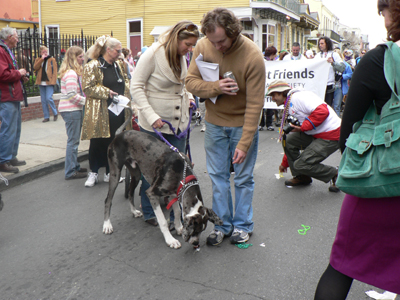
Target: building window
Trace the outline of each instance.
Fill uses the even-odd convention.
[[[262,27],[262,49],[264,50],[268,47],[272,46],[276,46],[276,34],[275,25],[265,24],[263,24]]]
[[[241,21],[241,24],[243,28],[243,30],[250,30],[254,29],[252,27],[252,21]]]

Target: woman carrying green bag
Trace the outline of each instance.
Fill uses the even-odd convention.
[[[372,199],[369,194],[363,198],[348,194],[344,198],[341,210],[337,231],[330,258],[330,263],[319,281],[314,300],[333,300],[346,299],[349,290],[354,279],[400,295],[400,193],[387,198],[387,193],[383,193]],[[353,125],[363,119],[373,103],[378,114],[376,118],[381,118],[388,110],[386,103],[397,97],[393,92],[397,94],[400,90],[394,88],[395,82],[400,88],[400,0],[378,0],[378,12],[385,17],[385,25],[388,30],[388,43],[384,45],[380,45],[366,54],[361,61],[354,72],[342,120],[340,140],[341,151],[354,146],[363,155],[356,155],[360,158],[367,158],[369,152],[361,148],[373,147],[376,153],[383,135],[388,134],[388,139],[393,139],[397,129],[393,130],[394,135],[386,131],[381,135],[377,134],[378,130],[375,126],[375,135],[367,142],[367,138],[354,143]],[[349,190],[354,195],[360,193]],[[397,122],[392,118],[389,123]],[[365,189],[370,186],[366,183]],[[390,147],[388,142],[385,147]],[[393,147],[395,141],[391,141]]]

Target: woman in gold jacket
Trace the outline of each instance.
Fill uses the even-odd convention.
[[[128,112],[117,115],[107,109],[112,102],[112,98],[117,95],[123,95],[130,100],[129,81],[127,75],[123,71],[118,59],[122,49],[121,43],[117,39],[106,36],[102,36],[96,40],[95,44],[88,50],[87,57],[92,60],[85,64],[83,78],[82,87],[86,97],[85,111],[82,130],[81,140],[90,140],[89,153],[89,166],[91,170],[88,174],[88,178],[85,183],[85,187],[93,187],[98,181],[98,170],[102,167],[107,167],[104,176],[104,182],[109,182],[109,167],[107,157],[107,150],[109,145],[114,138],[116,130],[120,127],[128,116]],[[127,129],[131,129],[131,121],[127,127]]]

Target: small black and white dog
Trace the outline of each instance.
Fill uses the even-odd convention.
[[[129,198],[132,215],[140,218],[143,214],[134,207],[134,191],[140,180],[142,174],[149,183],[151,187],[145,191],[149,198],[164,237],[165,241],[169,247],[177,249],[181,247],[180,242],[172,236],[168,228],[168,224],[162,211],[159,200],[165,197],[177,197],[178,201],[172,205],[175,215],[175,227],[178,235],[182,235],[184,240],[195,247],[199,247],[199,237],[201,232],[205,230],[208,221],[222,226],[222,222],[212,209],[205,207],[197,180],[194,175],[190,161],[186,155],[173,151],[163,142],[152,136],[145,133],[133,130],[121,132],[129,120],[127,120],[117,131],[115,138],[108,148],[108,159],[110,170],[109,190],[105,203],[105,211],[103,229],[103,233],[111,234],[113,229],[110,219],[111,202],[121,174],[121,169],[125,165],[131,173],[131,181],[129,189]],[[185,181],[190,177],[190,182]],[[184,222],[182,226],[181,217]]]

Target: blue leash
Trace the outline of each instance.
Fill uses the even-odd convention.
[[[195,104],[193,103],[192,102],[192,107],[190,107],[189,112],[189,120],[187,128],[182,132],[178,135],[175,128],[174,128],[170,122],[162,119],[161,121],[167,124],[172,132],[173,132],[174,136],[180,140],[186,136],[187,137],[186,142],[186,146],[185,153],[187,153],[190,160],[191,161],[192,161],[192,157],[191,157],[189,140],[190,136],[190,132],[192,129],[190,127],[192,119],[192,112],[197,108]],[[167,141],[160,131],[159,131],[154,128],[153,129],[154,131],[159,137],[162,140],[174,151],[179,153],[179,150],[174,146]]]

